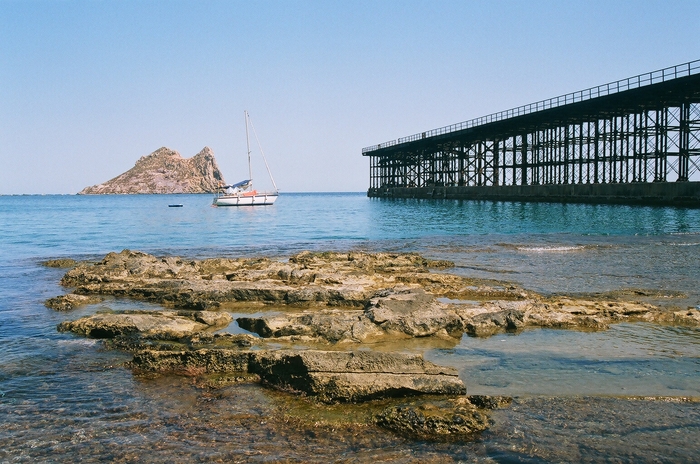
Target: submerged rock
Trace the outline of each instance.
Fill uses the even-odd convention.
[[[681,325],[700,326],[700,310],[697,308],[689,308],[686,310],[673,312],[673,322]]]
[[[102,302],[103,298],[96,296],[91,296],[72,294],[66,294],[51,298],[45,301],[45,306],[58,311],[68,311],[80,306]]]
[[[467,397],[467,398],[470,403],[478,408],[485,409],[496,409],[504,407],[510,405],[514,399],[512,397],[504,396],[476,395],[471,395]]]
[[[486,429],[490,424],[488,410],[510,404],[511,399],[504,397],[463,397],[435,400],[427,400],[421,399],[405,404],[390,407],[378,414],[375,420],[377,425],[412,438],[432,440],[463,440],[472,438],[475,434]]]
[[[228,373],[233,373],[242,375],[249,374],[249,365],[252,352],[232,349],[200,349],[196,350],[165,351],[153,350],[143,350],[135,353],[130,365],[135,371],[166,373],[190,373],[195,372],[199,374]]]
[[[54,268],[70,268],[75,267],[78,263],[76,260],[68,258],[61,258],[57,259],[53,259],[42,262],[43,266]]]
[[[489,424],[488,416],[485,412],[473,407],[451,408],[441,408],[430,405],[425,405],[420,407],[400,406],[390,408],[377,416],[376,423],[380,426],[409,437],[414,438],[434,440],[439,439],[465,439],[478,432],[485,430]]]

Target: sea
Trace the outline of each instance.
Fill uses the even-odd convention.
[[[395,350],[420,353],[433,362],[457,368],[469,394],[513,396],[512,405],[492,412],[490,429],[468,440],[420,441],[375,427],[368,418],[373,413],[363,405],[323,406],[250,383],[208,385],[193,377],[137,375],[124,366],[131,355],[105,348],[100,341],[57,332],[56,324],[104,309],[158,309],[157,305],[115,298],[68,312],[58,312],[43,306],[46,299],[71,291],[58,284],[65,270],[42,266],[43,261],[56,258],[97,261],[109,252],[130,249],[161,255],[197,258],[270,256],[281,260],[304,250],[418,252],[429,258],[453,260],[455,267],[448,272],[495,281],[510,282],[545,295],[604,296],[645,301],[678,310],[700,307],[700,209],[668,207],[405,199],[370,199],[363,193],[282,193],[274,206],[213,208],[210,195],[147,195],[101,196],[55,195],[0,196],[0,462],[447,462],[526,463],[553,462],[698,462],[700,454],[700,328],[643,323],[620,323],[598,332],[535,329],[483,338],[464,337],[451,346],[407,343]]]

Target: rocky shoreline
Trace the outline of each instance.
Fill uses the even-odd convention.
[[[132,250],[108,254],[101,262],[47,262],[48,267],[70,267],[60,282],[73,292],[46,301],[47,307],[62,311],[116,297],[159,303],[165,309],[154,311],[104,311],[58,325],[58,330],[105,340],[106,346],[134,353],[129,366],[137,373],[172,373],[202,377],[225,374],[229,381],[250,381],[324,403],[358,403],[390,398],[398,399],[374,418],[376,424],[401,434],[422,439],[467,439],[489,426],[489,410],[507,405],[510,399],[466,396],[467,388],[454,369],[429,363],[419,355],[380,348],[389,344],[400,345],[424,339],[445,346],[455,346],[463,335],[483,337],[506,331],[515,332],[533,327],[604,330],[612,323],[638,321],[700,326],[700,312],[696,308],[668,309],[637,301],[561,296],[546,297],[508,283],[472,279],[448,273],[451,262],[429,260],[417,254],[303,252],[282,261],[268,258],[188,260],[175,257],[159,257]],[[235,319],[230,315],[243,306],[249,314],[235,318],[238,326],[256,335],[221,332]]]

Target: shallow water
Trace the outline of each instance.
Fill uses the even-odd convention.
[[[40,196],[0,197],[0,408],[0,462],[73,461],[159,462],[225,461],[310,462],[348,461],[407,462],[691,462],[699,453],[700,404],[679,398],[700,396],[700,334],[699,329],[642,324],[616,324],[606,331],[589,333],[555,330],[532,330],[482,339],[465,337],[455,346],[436,346],[424,342],[383,349],[425,352],[428,359],[457,367],[471,394],[510,394],[517,398],[511,407],[495,412],[493,427],[472,443],[430,443],[407,440],[368,424],[366,409],[350,410],[351,423],[337,421],[346,414],[243,383],[213,390],[185,377],[138,378],[121,366],[130,356],[102,349],[99,343],[56,332],[56,325],[103,307],[118,309],[153,307],[140,302],[112,300],[64,314],[43,307],[44,300],[67,291],[58,285],[64,270],[41,267],[40,261],[50,258],[100,259],[107,252],[130,248],[154,253],[194,257],[268,255],[282,257],[305,249],[418,251],[429,257],[456,261],[454,272],[474,277],[510,281],[544,293],[616,293],[675,307],[700,306],[697,272],[700,253],[700,211],[691,209],[486,202],[366,199],[363,194],[286,194],[271,208],[210,208],[210,196]],[[636,397],[668,397],[672,400],[643,400]],[[184,208],[167,208],[169,203],[182,203]]]
[[[491,394],[517,396],[532,395],[665,396],[700,397],[700,328],[662,326],[644,323],[625,323],[611,326],[609,330],[591,333],[567,330],[540,329],[528,330],[518,334],[501,334],[486,338],[464,337],[458,346],[453,349],[428,352],[426,357],[439,364],[450,365],[459,369],[463,380],[468,386],[468,394]]]

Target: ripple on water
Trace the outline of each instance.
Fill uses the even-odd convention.
[[[517,250],[529,253],[562,253],[580,251],[584,250],[586,248],[583,246],[541,246],[539,247],[533,246],[529,247],[517,247]]]

